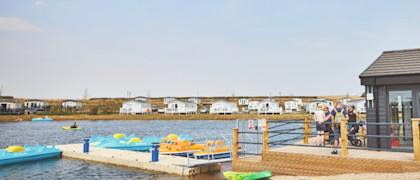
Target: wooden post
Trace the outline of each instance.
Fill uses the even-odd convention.
[[[269,149],[269,144],[268,146],[269,140],[269,138],[268,131],[263,131],[263,151],[268,151]]]
[[[268,130],[269,132],[268,120],[265,119],[265,131],[263,131],[263,151],[268,151],[269,149],[269,137]]]
[[[307,126],[308,132],[309,133],[312,133],[312,123],[309,123],[307,124],[308,128]],[[308,116],[307,121],[308,122],[312,122],[312,120],[311,116]],[[311,134],[307,137],[312,137],[312,135]]]
[[[341,152],[343,157],[347,157],[348,155],[348,151],[347,146],[348,146],[347,129],[347,119],[343,118],[342,117],[340,126],[341,136]]]
[[[238,141],[239,137],[238,132],[239,129],[237,128],[233,128],[233,153],[232,151],[233,155],[233,160],[237,160],[238,158]]]
[[[304,117],[303,126],[303,133],[308,133],[308,124],[306,122],[308,121],[306,116]],[[303,142],[304,144],[308,144],[309,135],[308,134],[304,134],[303,137],[304,137]]]
[[[419,130],[419,122],[420,118],[412,118],[412,125],[413,141],[414,159],[414,161],[420,161],[420,147]]]

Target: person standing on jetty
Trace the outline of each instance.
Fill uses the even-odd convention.
[[[350,105],[348,108],[348,114],[349,118],[348,122],[351,123],[356,123],[357,121],[356,122],[357,117],[361,120],[359,121],[363,121],[363,119],[359,113],[355,110],[355,106],[354,105]],[[351,129],[348,131],[352,131],[354,130],[357,134],[359,127],[359,125],[351,125],[349,129]]]
[[[325,124],[326,128],[326,131],[324,132],[328,132],[329,136],[328,140],[331,145],[333,144],[333,135],[332,124]],[[324,110],[323,108],[325,114],[325,118],[326,117],[330,115],[329,107],[328,106],[324,106]],[[330,123],[332,122],[332,118],[330,118],[325,122]]]
[[[335,107],[327,117],[325,117],[324,121],[329,120],[327,119],[332,118],[334,123],[338,123],[341,122],[341,118],[346,118],[348,121],[349,117],[345,108],[343,108],[341,103],[339,102],[337,102]],[[340,128],[340,124],[333,124],[334,130],[333,129],[334,135],[334,145],[335,147],[331,154],[338,154],[337,149],[339,142],[340,135],[341,133]]]
[[[316,122],[317,140],[318,147],[319,146],[325,146],[324,137],[324,135],[320,135],[320,134],[324,134],[325,128],[325,124],[323,124],[325,117],[325,113],[323,111],[323,105],[318,103],[317,110],[314,115],[314,119]]]

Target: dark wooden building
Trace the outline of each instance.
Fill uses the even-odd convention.
[[[368,122],[407,123],[411,123],[411,118],[420,116],[420,49],[408,49],[404,50],[384,51],[360,76],[361,84],[365,86],[366,96],[366,113]],[[412,139],[406,138],[368,138],[368,147],[373,148],[400,148],[412,146]],[[367,134],[391,135],[396,136],[412,136],[411,126],[403,126],[399,125],[395,126],[380,126],[368,125]]]

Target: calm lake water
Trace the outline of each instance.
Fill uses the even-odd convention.
[[[236,121],[198,120],[122,120],[88,121],[78,120],[77,123],[82,125],[83,130],[79,131],[66,131],[61,129],[62,126],[71,126],[74,121],[33,122],[0,122],[0,150],[9,146],[16,145],[22,146],[25,144],[31,145],[42,144],[51,145],[64,144],[83,143],[83,138],[88,137],[101,135],[106,136],[118,133],[135,134],[139,137],[150,136],[156,135],[157,137],[166,136],[169,134],[187,134],[194,139],[202,139],[207,138],[211,139],[215,137],[222,139],[220,134],[231,136],[232,130],[236,125]],[[187,178],[175,175],[118,166],[109,165],[98,163],[66,158],[53,158],[34,162],[29,162],[18,164],[0,166],[0,179],[154,179],[158,180],[163,179],[185,179]],[[215,172],[215,173],[196,176],[188,179],[222,179],[222,173]],[[230,170],[230,163],[225,163],[221,171]]]
[[[22,146],[26,144],[30,145],[43,144],[49,145],[62,144],[83,143],[83,138],[88,137],[101,135],[106,136],[118,133],[135,134],[139,137],[150,136],[156,135],[158,137],[170,134],[188,134],[193,138],[220,137],[220,134],[232,134],[232,128],[236,125],[236,121],[190,120],[175,120],[171,121],[165,120],[118,120],[96,121],[81,121],[75,121],[83,126],[83,130],[79,131],[65,131],[60,128],[63,126],[70,126],[74,121],[33,122],[0,122],[0,149],[13,145],[18,145]],[[123,167],[66,158],[53,158],[40,161],[9,165],[0,166],[0,179],[154,179],[158,180],[163,179],[185,179],[185,177],[157,172],[141,170],[131,168]],[[216,174],[210,174],[194,177],[189,179],[222,179],[221,174],[216,172]],[[229,170],[229,165],[225,165],[224,169]]]

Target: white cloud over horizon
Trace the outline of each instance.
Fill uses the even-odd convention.
[[[9,31],[28,32],[43,32],[46,30],[35,26],[30,23],[19,18],[13,17],[0,17],[0,31]]]

